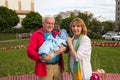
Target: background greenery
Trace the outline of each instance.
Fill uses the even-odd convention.
[[[19,18],[17,14],[14,10],[10,9],[9,9],[6,7],[0,6],[0,32],[5,31],[3,30],[8,29],[12,28],[12,27],[17,25],[19,21]]]
[[[15,11],[2,6],[0,6],[0,32],[3,33],[16,33],[29,32],[29,33],[42,27],[41,24],[42,26],[42,18],[41,14],[40,14],[37,12],[30,12],[27,14],[26,15],[25,19],[24,17],[23,20],[21,22],[22,27],[20,28],[16,28],[14,27],[18,24],[19,20],[19,17],[18,17],[16,12]],[[99,37],[106,32],[109,31],[113,31],[115,28],[115,22],[113,21],[101,21],[98,19],[94,17],[93,13],[89,13],[89,14],[86,12],[80,12],[76,15],[77,14],[73,14],[75,13],[71,11],[70,16],[66,18],[62,18],[62,16],[60,15],[56,15],[55,18],[56,23],[55,21],[55,23],[60,25],[60,27],[66,29],[68,33],[70,33],[69,30],[70,23],[72,20],[72,19],[77,17],[78,19],[78,17],[82,19],[85,22],[86,26],[91,33],[92,31],[91,35],[87,35],[91,38],[97,39],[102,37]]]

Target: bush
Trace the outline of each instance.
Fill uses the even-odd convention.
[[[4,30],[9,29],[18,24],[19,20],[19,18],[16,12],[15,11],[2,6],[0,6],[0,32]]]
[[[88,31],[87,35],[92,39],[101,39],[102,37],[100,34],[92,32],[93,31]]]
[[[42,17],[39,13],[35,12],[30,12],[30,14],[29,12],[23,20],[22,23],[23,28],[26,29],[34,30],[39,29],[42,25]]]

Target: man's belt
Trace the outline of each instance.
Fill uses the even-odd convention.
[[[58,64],[60,62],[58,61],[54,61],[56,62],[46,63],[47,65],[51,65]]]

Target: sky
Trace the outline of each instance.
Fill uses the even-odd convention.
[[[34,0],[35,2],[35,11],[41,13],[39,14],[43,16],[46,15],[55,15],[60,13],[58,12],[64,12],[68,11],[79,10],[85,12],[83,11],[88,11],[94,14],[94,17],[98,18],[96,19],[105,20],[110,20],[114,21],[115,19],[115,0]]]

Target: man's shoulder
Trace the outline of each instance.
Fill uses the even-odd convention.
[[[43,33],[42,29],[41,29],[34,31],[32,34],[32,36],[35,36],[43,34]]]
[[[54,34],[58,34],[59,32],[55,30],[53,30],[52,33]]]
[[[40,29],[33,32],[35,34],[39,33],[43,33],[43,31],[44,30]]]

